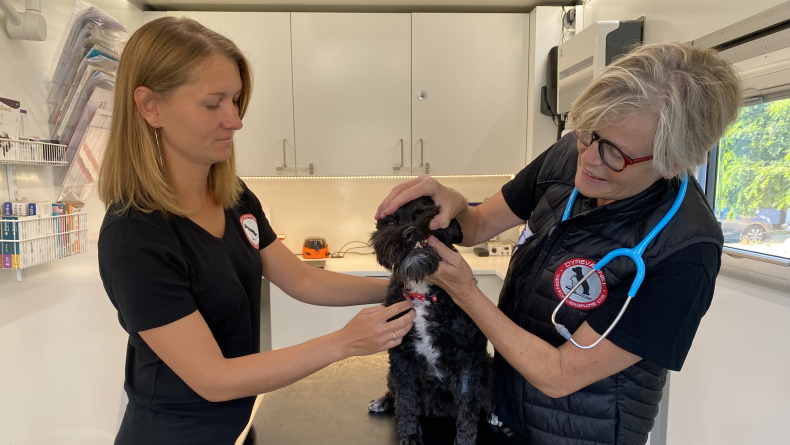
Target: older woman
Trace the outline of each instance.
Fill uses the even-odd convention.
[[[352,356],[375,353],[397,345],[411,326],[414,315],[410,303],[365,308],[342,329],[304,343],[274,351],[259,352],[261,275],[302,302],[333,306],[383,302],[387,284],[382,280],[337,274],[304,265],[276,237],[255,195],[235,176],[233,134],[240,129],[251,92],[251,77],[248,62],[233,42],[194,21],[169,17],[151,21],[137,30],[129,40],[120,63],[114,106],[114,117],[99,184],[100,196],[108,208],[98,241],[100,274],[111,303],[117,308],[120,324],[129,334],[126,362],[125,389],[129,400],[115,444],[233,444],[249,420],[255,395],[286,386],[336,361]],[[406,315],[394,321],[388,320],[406,310]]]
[[[398,185],[378,208],[377,219],[417,196],[432,196],[442,207],[442,213],[432,221],[433,227],[445,227],[453,216],[462,224],[465,246],[475,245],[527,220],[527,226],[513,255],[498,308],[476,287],[470,268],[459,255],[430,240],[445,260],[433,278],[475,321],[495,346],[499,419],[514,431],[523,444],[644,444],[657,412],[668,369],[680,371],[701,319],[711,303],[723,242],[721,231],[698,183],[690,177],[685,197],[678,198],[680,178],[705,162],[706,154],[738,114],[741,87],[732,67],[714,52],[679,44],[650,44],[639,47],[610,65],[577,99],[569,116],[570,132],[533,161],[495,195],[477,207],[468,207],[464,197],[427,176]],[[617,321],[636,273],[634,262],[620,257],[608,263],[599,273],[590,273],[593,265],[614,249],[635,247],[666,216],[677,199],[680,207],[643,253],[647,273],[632,303]],[[567,327],[570,342],[554,328],[551,315],[569,291],[573,291],[556,314],[556,322]]]

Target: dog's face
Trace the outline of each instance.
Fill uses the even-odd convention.
[[[427,238],[432,234],[451,249],[455,250],[451,244],[461,242],[463,237],[459,223],[453,218],[448,228],[433,231],[429,230],[429,224],[432,218],[438,214],[439,209],[430,197],[422,197],[407,203],[391,215],[378,221],[370,240],[380,264],[393,273],[393,278],[400,282],[419,282],[437,270],[441,258],[434,248],[427,245]]]

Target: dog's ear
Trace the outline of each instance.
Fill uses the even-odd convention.
[[[463,235],[462,230],[460,225],[456,219],[452,219],[448,227],[444,229],[433,230],[433,235],[435,236],[446,245],[459,244],[463,239]]]
[[[463,241],[463,235],[462,230],[460,224],[456,219],[452,219],[448,228],[452,235],[450,242],[453,244],[457,244]]]

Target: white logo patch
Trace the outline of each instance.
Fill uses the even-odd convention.
[[[606,300],[608,293],[604,273],[598,270],[579,286],[575,289],[566,302],[567,305],[579,309],[591,309],[599,306]],[[582,258],[578,258],[566,261],[556,271],[554,277],[554,289],[560,299],[564,298],[567,293],[588,273],[592,270],[595,262]]]
[[[246,236],[248,240],[255,249],[259,249],[260,234],[256,218],[251,214],[245,214],[240,217],[240,222]]]

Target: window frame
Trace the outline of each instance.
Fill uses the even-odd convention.
[[[785,3],[689,42],[697,47],[718,49],[721,55],[735,65],[741,77],[743,89],[743,107],[790,97],[790,44],[790,2]],[[736,271],[739,276],[750,277],[753,281],[777,287],[786,292],[790,290],[790,258],[780,257],[728,246],[724,246],[722,258],[722,269]],[[715,199],[719,149],[718,144],[708,152],[708,162],[704,169],[705,179],[700,177],[710,209],[715,209]]]
[[[701,184],[704,188],[706,199],[710,208],[715,211],[716,187],[718,176],[718,163],[719,147],[717,143],[708,153],[708,160],[704,169],[705,177]],[[790,267],[790,258],[787,258],[774,255],[765,254],[745,249],[742,249],[724,245],[723,252],[732,257],[740,259],[748,259],[777,265],[779,266]],[[754,102],[747,104],[745,100],[743,106],[753,105]],[[790,97],[790,90],[788,90],[786,97]],[[790,270],[786,276],[790,279]]]

